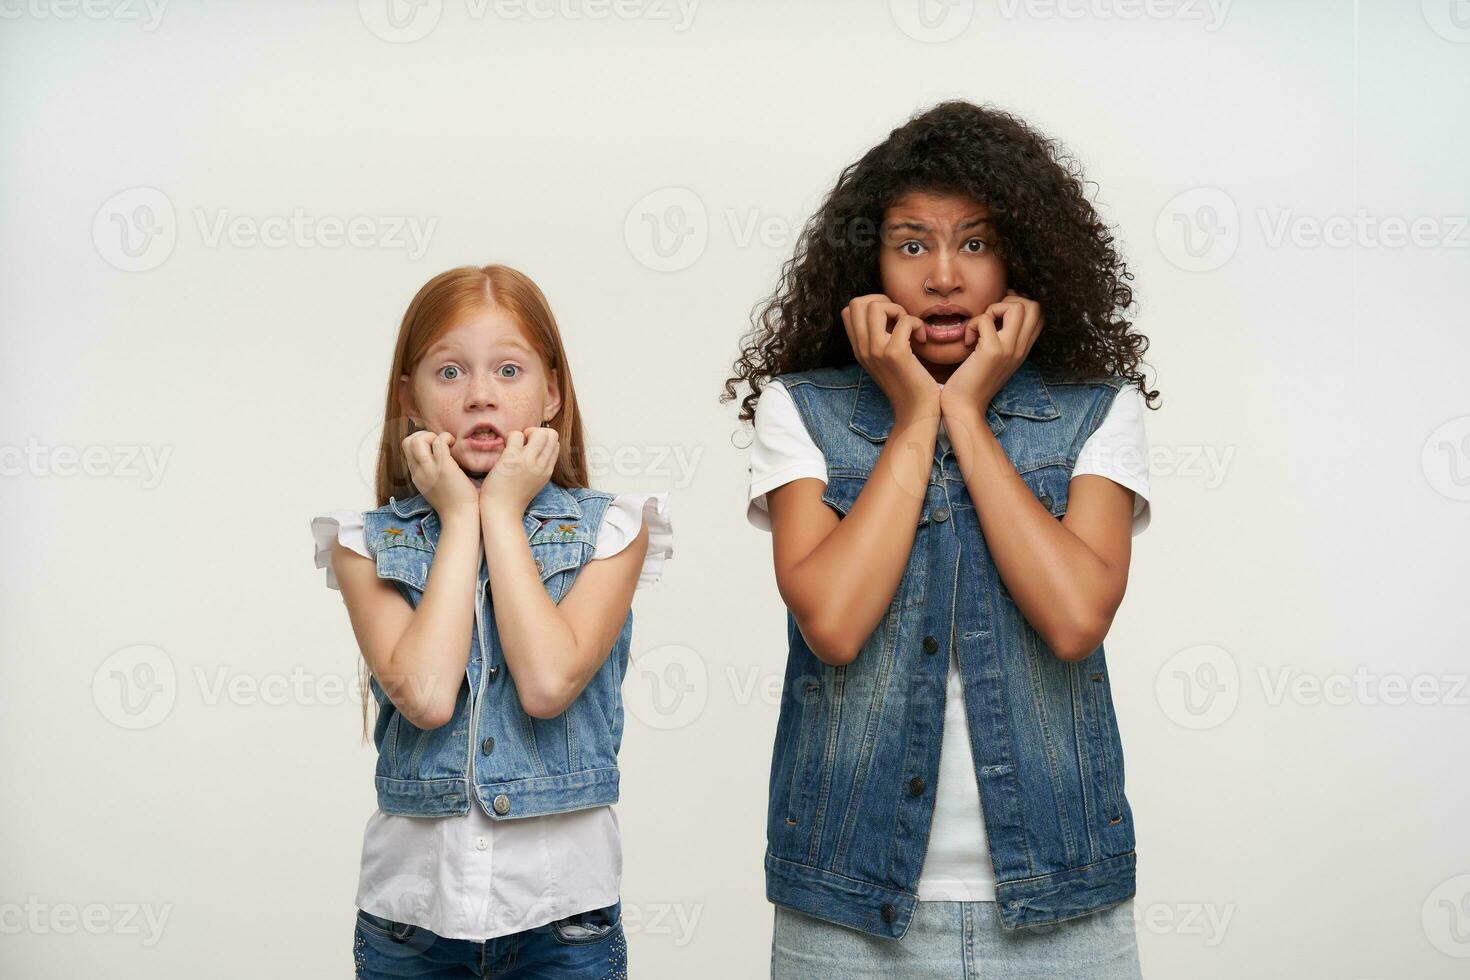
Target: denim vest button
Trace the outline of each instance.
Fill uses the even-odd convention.
[[[924,652],[928,654],[934,654],[938,649],[938,644],[936,639],[931,635],[924,637],[922,644]]]
[[[890,924],[894,922],[896,918],[896,911],[892,905],[888,903],[884,903],[880,909],[880,916],[885,923]]]
[[[490,665],[487,672],[489,676],[495,676],[498,672],[498,665]]]
[[[944,522],[949,518],[950,512],[948,508],[942,506],[933,510],[932,519],[936,522]]]
[[[916,797],[922,795],[925,787],[924,779],[916,776],[911,779],[908,786],[910,794]]]
[[[511,805],[509,798],[503,794],[499,794],[493,800],[493,808],[497,814],[503,815],[509,812]]]
[[[494,745],[494,737],[486,737],[482,742],[482,754],[489,755],[493,751]]]

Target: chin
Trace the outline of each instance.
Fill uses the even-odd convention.
[[[975,348],[966,346],[962,339],[954,342],[939,344],[925,344],[922,353],[917,354],[920,359],[934,364],[949,365],[962,363]]]
[[[468,454],[468,458],[454,456],[455,460],[466,474],[472,477],[483,477],[494,465],[498,461],[500,454],[499,450],[486,452],[473,451]]]

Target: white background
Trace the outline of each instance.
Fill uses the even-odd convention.
[[[953,96],[1017,111],[1076,153],[1137,279],[1138,319],[1164,410],[1150,413],[1154,522],[1135,543],[1129,594],[1107,640],[1138,833],[1140,946],[1147,977],[1453,977],[1470,969],[1470,846],[1464,834],[1470,421],[1466,368],[1470,13],[1446,2],[1029,3],[764,3],[500,5],[431,0],[389,18],[383,4],[69,4],[62,0],[0,1],[0,379],[1,621],[0,972],[13,977],[348,977],[361,829],[372,809],[372,747],[359,742],[355,647],[343,606],[310,562],[308,519],[327,508],[372,506],[369,458],[393,341],[406,302],[428,277],[453,265],[505,261],[535,278],[559,315],[593,444],[620,455],[595,486],[671,491],[676,550],[661,583],[638,595],[620,816],[633,976],[764,976],[772,916],[761,879],[767,772],[786,637],[766,536],[744,523],[747,434],[717,397],[750,314],[836,173],[915,111]],[[364,221],[360,244],[331,244],[333,222]],[[1419,218],[1420,242],[1384,243]],[[425,248],[393,229],[430,229]]]

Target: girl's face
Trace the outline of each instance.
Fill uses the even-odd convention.
[[[965,342],[964,323],[1007,295],[1008,280],[1006,267],[993,250],[994,234],[986,207],[966,197],[914,191],[901,197],[885,213],[881,230],[879,268],[883,294],[911,314],[926,321],[925,337],[914,335],[911,344],[915,354],[941,384],[976,346]]]
[[[561,400],[555,372],[549,371],[512,316],[498,305],[488,305],[464,314],[430,346],[411,373],[399,376],[399,397],[404,411],[417,425],[435,433],[449,431],[456,437],[450,453],[463,470],[472,477],[483,477],[501,456],[508,432],[540,426],[560,409]]]

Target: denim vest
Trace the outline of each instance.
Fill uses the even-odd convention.
[[[996,903],[1005,929],[1054,923],[1119,903],[1135,893],[1134,829],[1124,786],[1123,757],[1102,645],[1079,663],[1059,660],[1017,608],[991,561],[975,509],[952,451],[938,441],[906,571],[885,615],[851,664],[831,667],[816,659],[788,610],[789,652],[770,775],[765,866],[768,900],[875,936],[902,937],[910,922],[932,822],[950,650],[957,652],[985,827],[997,882]],[[1113,376],[1084,382],[1048,383],[1025,361],[996,396],[985,414],[990,428],[1036,499],[1057,519],[1066,511],[1072,469],[1086,439],[1100,424],[1125,379]],[[780,376],[810,434],[823,453],[829,474],[823,501],[845,516],[863,488],[895,420],[889,400],[870,375],[856,364]]]
[[[370,686],[381,710],[373,733],[378,753],[375,781],[379,808],[386,813],[415,816],[466,815],[473,798],[490,817],[510,819],[586,808],[618,801],[617,756],[624,724],[620,687],[627,666],[632,626],[631,609],[608,656],[585,688],[565,711],[549,720],[532,717],[523,710],[511,673],[506,669],[488,581],[488,569],[482,553],[478,574],[474,631],[452,718],[438,729],[422,730],[403,717],[373,677]],[[548,481],[527,507],[523,527],[543,585],[554,602],[560,602],[593,552],[600,523],[613,494],[582,488],[564,488]],[[380,578],[391,580],[416,609],[422,599],[441,528],[439,516],[422,494],[364,513],[365,537]]]

